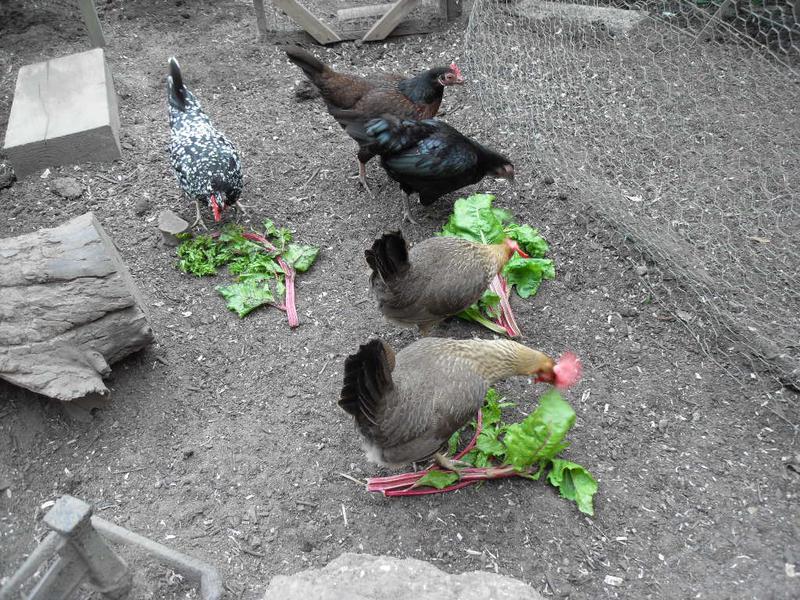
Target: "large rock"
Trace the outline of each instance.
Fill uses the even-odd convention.
[[[454,575],[448,574],[428,563],[414,559],[399,559],[390,557],[348,553],[342,555],[321,569],[303,571],[291,576],[277,576],[272,579],[263,600],[419,600],[543,600],[540,594],[525,584],[515,579],[486,572],[478,571]]]

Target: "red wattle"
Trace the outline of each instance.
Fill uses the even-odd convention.
[[[214,220],[218,223],[221,219],[221,212],[215,195],[213,193],[210,197],[212,212],[213,212]]]
[[[560,389],[566,389],[572,386],[580,380],[582,372],[581,362],[576,355],[568,351],[562,355],[553,370],[555,376],[553,384]]]

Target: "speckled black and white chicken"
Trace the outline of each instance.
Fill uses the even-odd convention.
[[[171,162],[182,190],[196,203],[197,213],[193,227],[199,223],[205,228],[200,212],[200,203],[205,202],[211,208],[215,221],[220,221],[222,212],[226,207],[235,205],[242,191],[243,181],[240,158],[235,148],[222,132],[215,128],[194,95],[184,84],[179,64],[175,58],[170,58],[167,82],[168,105],[171,133],[170,150]]]

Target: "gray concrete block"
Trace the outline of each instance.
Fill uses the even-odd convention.
[[[110,71],[106,63],[102,48],[88,51],[22,67],[19,72],[4,144],[4,148],[19,178],[50,166],[110,161],[121,157],[117,100]]]

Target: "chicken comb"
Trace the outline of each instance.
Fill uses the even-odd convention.
[[[568,351],[562,355],[553,370],[555,376],[553,384],[560,389],[566,389],[572,386],[580,380],[582,372],[581,362],[576,355]]]
[[[463,77],[462,73],[460,69],[455,62],[452,62],[450,66],[451,71],[455,74],[457,78],[463,79]]]

